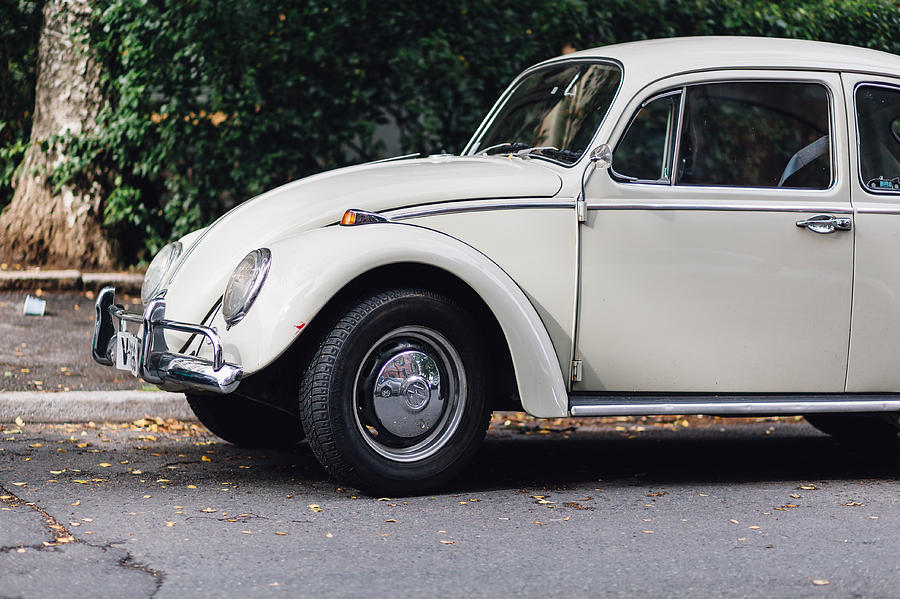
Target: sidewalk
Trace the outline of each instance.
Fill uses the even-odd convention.
[[[27,423],[73,423],[94,421],[99,422],[131,422],[145,417],[184,420],[197,420],[182,394],[176,393],[126,390],[121,391],[17,392],[0,392],[0,423],[14,423],[17,418]]]
[[[30,269],[26,270],[0,270],[0,291],[24,290],[31,291],[38,289],[46,290],[91,290],[96,291],[107,285],[115,286],[119,291],[134,292],[139,291],[143,280],[143,274],[139,273],[114,272],[108,273],[87,273],[76,270],[51,270]]]

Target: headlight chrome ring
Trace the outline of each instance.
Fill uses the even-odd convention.
[[[271,251],[266,248],[259,248],[248,253],[236,267],[229,278],[223,297],[222,314],[226,323],[229,328],[235,325],[243,319],[253,304],[266,279],[271,263]]]
[[[182,244],[179,242],[174,242],[166,245],[159,251],[150,263],[145,274],[141,290],[141,300],[143,304],[146,304],[157,295],[165,280],[165,277],[179,257],[182,251]]]

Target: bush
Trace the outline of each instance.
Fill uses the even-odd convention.
[[[459,151],[492,103],[514,75],[538,60],[559,54],[565,46],[584,47],[646,38],[685,35],[737,34],[811,38],[862,45],[900,53],[900,13],[894,0],[824,0],[817,2],[744,0],[726,3],[713,0],[497,0],[493,1],[437,0],[427,3],[398,0],[271,1],[241,0],[98,0],[89,39],[105,69],[104,83],[110,99],[95,130],[68,141],[79,157],[56,173],[57,181],[76,176],[79,170],[101,165],[112,174],[105,209],[106,223],[119,233],[138,234],[151,253],[169,239],[206,224],[230,206],[273,186],[325,169],[383,157],[385,146],[375,140],[376,126],[391,124],[398,128],[402,151]]]

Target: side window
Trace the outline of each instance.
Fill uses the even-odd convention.
[[[699,85],[686,88],[684,116],[677,160],[676,185],[693,185],[824,189],[830,186],[832,179],[832,155],[829,132],[830,126],[828,92],[824,86],[814,83],[772,82],[736,82]]]
[[[670,183],[670,169],[675,143],[675,137],[681,99],[681,89],[652,98],[644,103],[632,120],[625,134],[619,142],[613,154],[613,171],[618,177],[634,181]]]
[[[857,88],[856,97],[857,126],[859,142],[859,168],[862,181],[869,190],[900,191],[900,89],[878,85],[862,85]]]

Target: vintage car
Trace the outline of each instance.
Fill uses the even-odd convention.
[[[540,417],[672,414],[803,415],[823,431],[860,441],[897,435],[900,398],[900,56],[864,49],[809,41],[743,38],[683,38],[621,44],[573,53],[532,66],[511,83],[459,156],[406,157],[335,170],[290,183],[240,205],[209,226],[163,248],[148,267],[142,292],[143,314],[126,312],[108,287],[98,296],[92,355],[101,363],[126,369],[163,389],[184,392],[199,419],[222,438],[241,445],[288,446],[305,437],[317,458],[336,481],[376,493],[422,492],[454,476],[475,455],[494,409],[515,409]]]

